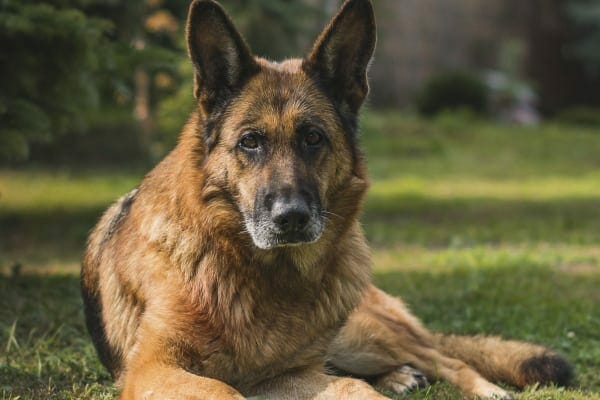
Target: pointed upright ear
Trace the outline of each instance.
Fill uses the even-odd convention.
[[[195,83],[194,94],[206,114],[210,114],[222,107],[227,101],[244,83],[251,76],[259,69],[248,47],[221,6],[212,0],[194,0],[190,6],[188,17],[186,34],[189,56],[195,67]]]
[[[304,71],[317,80],[338,106],[343,113],[357,113],[365,98],[368,93],[367,68],[374,51],[376,40],[376,29],[373,8],[370,0],[347,0],[319,37],[310,53],[304,61],[303,67]]]

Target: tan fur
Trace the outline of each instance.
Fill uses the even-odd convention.
[[[398,299],[394,299],[370,285],[370,253],[357,218],[367,186],[366,166],[344,119],[353,115],[366,95],[366,81],[358,74],[353,85],[340,85],[332,80],[330,90],[317,84],[342,64],[331,61],[337,52],[352,55],[353,42],[360,44],[354,62],[365,71],[375,41],[369,0],[349,0],[318,41],[308,59],[272,63],[262,59],[246,60],[247,49],[218,6],[211,1],[199,0],[192,4],[188,37],[192,47],[204,39],[203,48],[189,50],[199,72],[196,78],[199,107],[191,116],[175,149],[143,179],[138,189],[116,202],[103,216],[89,238],[82,271],[82,285],[89,328],[101,358],[121,388],[121,399],[235,399],[256,394],[277,399],[385,399],[363,380],[326,375],[325,362],[353,375],[376,378],[383,386],[408,388],[415,379],[407,363],[422,371],[431,379],[444,378],[461,388],[466,395],[484,397],[509,395],[479,375],[521,386],[533,382],[514,369],[532,357],[551,353],[539,346],[490,338],[443,337],[429,333]],[[241,214],[255,205],[257,189],[276,181],[292,187],[300,179],[310,181],[320,194],[327,225],[317,241],[263,250],[254,246]],[[309,161],[304,163],[292,149],[298,124],[307,118],[317,118],[328,139],[328,146]],[[260,168],[235,149],[241,132],[259,125],[273,146],[267,162]],[[228,73],[206,67],[206,55],[227,61]],[[203,23],[216,24],[217,29],[194,31],[194,18],[208,18]],[[215,39],[203,37],[211,32],[227,36],[222,50]],[[209,137],[211,117],[217,121],[219,137]],[[351,80],[357,72],[344,65],[347,73]],[[223,79],[231,80],[226,88],[218,87]],[[219,108],[224,98],[228,101],[226,109]],[[539,373],[537,380],[548,379]]]

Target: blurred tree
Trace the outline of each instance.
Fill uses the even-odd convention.
[[[184,24],[190,0],[0,0],[0,160],[26,159],[32,149],[35,159],[67,159],[57,154],[72,151],[64,145],[71,139],[78,141],[78,159],[86,159],[85,152],[94,152],[98,142],[90,137],[86,151],[85,138],[79,134],[86,128],[96,136],[119,128],[123,135],[136,136],[139,148],[152,158],[160,156],[180,129],[184,119],[193,106],[191,83],[192,70],[185,60]],[[257,55],[278,59],[306,51],[312,36],[320,28],[324,7],[332,0],[221,0]],[[112,140],[116,135],[106,133],[106,140]],[[129,138],[122,143],[133,143]]]
[[[154,76],[164,71],[174,71],[180,51],[178,18],[184,18],[188,1],[133,0],[125,2],[114,0],[5,0],[0,3],[0,127],[0,160],[26,159],[32,143],[50,142],[60,134],[83,131],[93,109],[101,108],[97,113],[111,113],[116,108],[130,107],[135,110],[141,124],[148,123],[151,115],[151,93],[154,89]],[[146,145],[149,141],[143,134],[139,141]],[[158,91],[163,90],[167,80],[163,79]]]
[[[176,68],[183,48],[180,36],[189,1],[185,0],[131,0],[126,2],[115,0],[90,0],[85,9],[86,13],[99,16],[112,22],[113,27],[108,34],[114,54],[110,67],[105,69],[100,83],[103,89],[102,104],[102,111],[124,115],[119,110],[126,109],[131,110],[131,117],[137,125],[134,131],[137,135],[138,147],[147,155],[151,153],[155,130],[154,117],[154,109],[158,97],[176,89],[171,87],[176,82],[172,78],[177,72]],[[102,119],[95,118],[97,124],[102,124]],[[120,125],[126,127],[128,121],[122,121]],[[109,124],[107,128],[113,128],[114,124]],[[122,132],[127,135],[132,132]]]
[[[46,3],[31,1],[3,0],[0,7],[0,159],[27,157],[29,144],[34,141],[49,140],[55,135],[82,124],[81,112],[98,102],[98,92],[94,76],[111,57],[102,36],[111,27],[107,21],[87,16],[81,11],[71,7],[61,7]]]

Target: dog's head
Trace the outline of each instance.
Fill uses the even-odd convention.
[[[330,219],[345,217],[339,197],[356,176],[360,157],[356,146],[357,114],[368,92],[366,71],[374,49],[376,37],[373,10],[369,0],[348,0],[319,37],[309,55],[304,58],[275,63],[254,57],[222,8],[212,0],[196,0],[191,4],[187,27],[187,40],[190,57],[195,67],[195,90],[200,116],[204,173],[207,185],[215,188],[240,210],[246,228],[256,246],[263,249],[318,241]],[[353,202],[359,203],[364,189]]]

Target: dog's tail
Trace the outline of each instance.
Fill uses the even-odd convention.
[[[573,370],[570,364],[561,356],[549,349],[539,345],[525,342],[506,340],[491,336],[469,336],[434,334],[438,349],[450,357],[461,359],[490,381],[501,381],[520,388],[537,383],[544,385],[553,383],[563,387],[571,384],[573,379]]]

